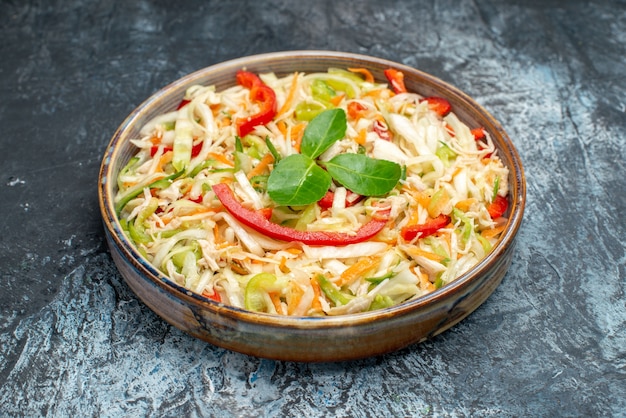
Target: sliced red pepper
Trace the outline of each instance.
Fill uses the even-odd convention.
[[[404,240],[409,241],[413,240],[420,233],[420,239],[434,234],[440,229],[446,227],[450,223],[451,219],[448,215],[441,214],[435,218],[429,218],[426,222],[422,224],[410,225],[403,227],[401,231],[401,235]]]
[[[383,229],[387,222],[387,217],[378,216],[374,218],[357,230],[355,234],[349,233],[318,231],[301,231],[279,225],[271,222],[263,216],[260,212],[248,209],[242,206],[240,202],[236,199],[234,193],[227,184],[221,183],[213,186],[213,190],[218,198],[229,213],[243,224],[271,238],[287,241],[296,241],[304,244],[316,246],[341,246],[365,241],[374,236]]]
[[[273,212],[273,209],[269,207],[267,208],[263,208],[258,210],[257,212],[261,214],[265,219],[270,220]]]
[[[452,108],[450,103],[445,99],[441,97],[431,96],[422,100],[427,102],[429,108],[438,114],[442,117],[446,116],[450,112]]]
[[[475,140],[478,141],[486,139],[486,135],[484,129],[485,128],[480,127],[479,128],[475,128],[471,130],[472,135],[473,135]]]
[[[192,147],[191,157],[192,156],[193,157],[197,156],[200,152],[202,148],[203,143],[201,142]],[[155,145],[151,147],[150,152],[151,158],[155,155],[159,148],[159,145]],[[163,150],[163,154],[164,154],[169,151],[173,151],[173,148],[169,146],[165,146]]]
[[[350,119],[358,119],[364,116],[368,108],[360,102],[352,101],[348,103],[347,108],[347,114]]]
[[[324,210],[332,207],[334,199],[334,192],[330,191],[327,191],[323,198],[318,201],[318,205]],[[348,189],[345,201],[345,207],[349,207],[354,205],[360,201],[364,197],[361,195],[359,195],[349,190]]]
[[[249,96],[251,100],[258,103],[261,110],[257,113],[244,118],[240,118],[236,120],[236,124],[238,131],[238,135],[242,137],[253,131],[256,126],[268,124],[273,119],[277,112],[276,93],[260,79],[256,74],[247,71],[239,70],[236,75],[236,79],[238,84],[250,90]]]
[[[179,104],[176,110],[179,110],[185,106],[189,103],[190,103],[190,100],[184,99],[179,103]]]
[[[216,291],[214,289],[213,294],[209,294],[207,291],[203,291],[202,296],[206,297],[219,303],[220,302],[222,302],[220,294]]]
[[[504,215],[504,214],[508,208],[509,203],[507,198],[497,195],[493,202],[488,205],[487,209],[493,221],[494,220]]]
[[[379,120],[375,120],[373,123],[372,128],[375,133],[382,139],[388,141],[392,141],[392,135],[387,125]]]
[[[484,128],[480,127],[471,130],[472,135],[473,135],[476,142],[480,144],[479,147],[481,149],[485,148],[487,144],[486,139],[486,134]],[[493,153],[488,153],[482,158],[491,158],[492,154]]]
[[[397,94],[407,92],[404,81],[404,75],[401,71],[391,68],[384,70],[384,74],[390,83],[394,92]]]

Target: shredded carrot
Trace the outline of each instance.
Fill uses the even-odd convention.
[[[287,126],[285,122],[281,120],[282,121],[277,122],[277,124],[276,124],[278,129],[285,138],[287,137]]]
[[[285,251],[295,255],[298,255],[302,253],[303,251],[301,249],[295,248],[286,248]]]
[[[215,244],[218,244],[222,242],[222,238],[220,235],[219,231],[219,227],[217,223],[216,223],[213,228],[214,240]]]
[[[357,138],[356,136],[355,138],[355,142],[360,145],[364,145],[366,142],[367,130],[364,128],[358,132]]]
[[[390,89],[386,88],[381,88],[377,89],[374,89],[369,91],[365,93],[364,94],[363,96],[367,97],[371,97],[375,99],[376,100],[382,99],[386,99],[392,97],[394,94]]]
[[[427,274],[422,272],[419,276],[420,282],[420,289],[428,291],[432,291],[436,289],[435,288],[434,284],[430,282],[429,277]]]
[[[163,166],[167,164],[172,161],[173,156],[173,152],[172,151],[168,151],[161,156],[155,170],[155,172],[163,172]]]
[[[231,167],[233,167],[234,163],[225,157],[224,155],[212,152],[208,154],[208,157],[218,161],[222,163]]]
[[[417,257],[419,256],[438,262],[444,261],[445,257],[431,252],[430,251],[426,251],[416,247],[410,247],[405,250],[413,257]]]
[[[416,192],[411,193],[418,203],[419,204],[424,208],[428,208],[429,204],[430,206],[431,197],[427,192],[414,191]]]
[[[416,208],[416,210],[412,210],[410,213],[410,216],[407,226],[417,225],[420,223],[419,220],[419,212]]]
[[[314,292],[314,297],[310,308],[316,312],[318,312],[322,311],[322,308],[320,300],[321,293],[321,289],[316,277],[311,277],[310,282]]]
[[[293,314],[300,303],[302,299],[304,292],[301,287],[296,284],[290,284],[290,290],[287,297],[287,311],[288,315],[293,315]]]
[[[302,139],[304,133],[304,129],[306,125],[304,123],[300,123],[300,124],[294,126],[291,130],[291,138],[294,149],[299,152]]]
[[[502,225],[491,229],[486,229],[481,232],[481,234],[483,237],[488,239],[496,236],[502,232],[505,229],[506,225]]]
[[[270,292],[269,295],[272,302],[277,313],[280,314],[285,314],[284,309],[281,302],[279,293],[277,292]]]
[[[287,112],[292,106],[292,103],[294,99],[298,84],[298,72],[294,73],[289,92],[286,99],[284,104],[279,110],[275,116],[276,118]]]
[[[445,126],[446,131],[452,136],[454,137],[455,136],[455,132],[453,128],[450,124],[446,123]]]
[[[330,100],[331,102],[335,107],[338,107],[345,95],[343,94],[332,97]]]
[[[354,264],[347,268],[340,276],[336,283],[339,287],[351,283],[361,277],[379,263],[380,257],[369,256],[371,257],[364,257],[360,259]]]
[[[478,201],[474,198],[469,198],[457,202],[455,205],[456,208],[464,212],[467,212],[473,204],[477,202]]]
[[[219,118],[217,123],[219,128],[223,128],[231,125],[232,123],[232,122],[231,118],[221,118],[220,120]]]
[[[364,68],[348,68],[349,71],[355,73],[363,75],[364,78],[366,82],[370,83],[374,83],[374,78],[372,74],[368,69]]]
[[[122,185],[124,189],[127,189],[134,186],[138,184],[138,182],[134,181],[130,182],[123,182]]]
[[[284,273],[289,273],[290,271],[289,266],[288,268],[286,264],[287,258],[283,256],[281,259],[279,266],[279,269]]]
[[[272,154],[268,152],[254,168],[247,174],[247,178],[250,179],[255,176],[262,174],[269,165],[270,164],[274,161],[274,158]]]

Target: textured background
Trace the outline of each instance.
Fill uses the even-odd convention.
[[[1,0],[0,11],[0,416],[333,416],[626,416],[626,220],[626,4],[622,1],[376,1],[223,1]],[[134,107],[161,87],[187,73],[221,61],[250,54],[293,49],[327,49],[369,54],[411,65],[459,87],[483,105],[504,125],[524,160],[528,184],[527,210],[512,268],[491,298],[463,322],[433,340],[378,358],[338,364],[300,364],[262,360],[223,350],[193,339],[162,322],[131,293],[118,274],[105,247],[97,202],[97,174],[104,149],[117,126]]]

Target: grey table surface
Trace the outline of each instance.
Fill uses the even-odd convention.
[[[329,1],[218,1],[112,0],[22,1],[2,0],[0,8],[0,416],[327,416],[350,417],[426,416],[626,416],[626,169],[626,4],[622,1]],[[512,266],[499,288],[466,320],[434,339],[387,355],[353,362],[301,364],[266,360],[234,353],[192,338],[163,322],[135,297],[117,272],[105,245],[97,199],[97,176],[105,146],[126,115],[157,89],[190,72],[225,60],[257,53],[298,49],[322,49],[363,53],[404,63],[436,76],[470,94],[502,123],[524,160],[528,187],[527,208]]]

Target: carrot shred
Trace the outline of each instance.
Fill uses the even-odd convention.
[[[321,293],[321,289],[316,277],[311,277],[310,282],[314,292],[314,296],[313,300],[311,304],[311,309],[316,312],[321,312],[322,308],[320,300]]]
[[[283,256],[280,261],[279,268],[281,272],[285,273],[289,273],[290,271],[289,266],[288,268],[286,264],[287,258]]]
[[[360,145],[365,145],[366,141],[367,131],[366,129],[361,129],[358,133],[358,134],[355,138],[355,142]]]
[[[270,164],[274,161],[274,158],[272,154],[268,152],[254,168],[247,174],[247,178],[250,179],[255,176],[262,174],[269,165]]]
[[[355,73],[362,75],[363,75],[365,81],[369,83],[374,83],[374,78],[372,74],[368,69],[364,68],[348,68],[349,71]]]
[[[410,247],[405,250],[413,257],[415,257],[419,256],[438,262],[444,261],[445,257],[431,252],[430,251],[426,251],[416,247]]]
[[[163,172],[163,166],[167,164],[172,161],[173,156],[173,152],[172,151],[168,151],[161,156],[157,165],[155,169],[155,172]]]
[[[293,315],[293,314],[300,303],[302,299],[304,292],[299,286],[295,284],[291,284],[289,292],[287,298],[287,311],[288,315]]]
[[[295,255],[298,255],[302,253],[303,251],[301,249],[295,248],[286,248],[285,251]]]
[[[501,233],[505,229],[506,225],[500,225],[500,226],[490,229],[486,229],[481,232],[481,235],[485,238],[489,239],[494,237]]]
[[[456,208],[464,212],[467,212],[473,204],[477,202],[478,201],[474,198],[470,198],[458,201],[455,205]]]
[[[339,287],[353,282],[370,270],[377,264],[379,263],[380,257],[373,257],[371,256],[362,258],[354,264],[349,267],[343,272],[341,274],[337,282],[336,283]]]
[[[292,103],[294,99],[298,84],[298,73],[296,72],[293,77],[287,97],[283,105],[279,110],[275,116],[276,118],[287,112],[292,106]]]
[[[430,282],[428,275],[425,273],[421,272],[419,275],[420,283],[420,289],[428,291],[431,291],[435,289],[435,288],[434,284]]]
[[[284,309],[281,302],[279,293],[277,292],[270,292],[269,295],[272,302],[277,313],[285,315],[284,314]]]
[[[345,95],[343,94],[339,95],[338,95],[331,98],[330,101],[335,107],[338,107]]]
[[[278,129],[285,138],[287,137],[287,126],[285,122],[281,120],[282,121],[277,122],[276,126],[277,126]]]
[[[234,163],[225,157],[224,155],[212,152],[208,154],[209,157],[222,163],[231,167],[233,167]]]
[[[294,149],[299,152],[300,150],[301,143],[304,132],[304,129],[306,124],[302,123],[299,124],[294,126],[291,130],[291,138]]]

